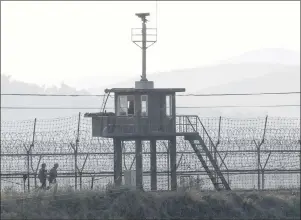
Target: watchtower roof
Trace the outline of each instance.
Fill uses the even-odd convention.
[[[167,93],[172,92],[170,93],[179,92],[185,92],[185,88],[158,88],[146,89],[128,88],[114,88],[110,89],[106,89],[105,92],[106,93],[110,92],[119,93],[158,93]]]

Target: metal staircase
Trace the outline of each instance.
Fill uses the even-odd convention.
[[[192,147],[209,177],[214,186],[217,191],[224,190],[231,190],[229,185],[225,178],[212,154],[205,143],[204,138],[203,136],[203,138],[198,134],[194,135],[189,135],[185,136],[185,139],[189,141]],[[217,150],[205,128],[199,118],[198,119],[204,132],[205,136],[208,140],[208,142],[216,151],[218,155],[221,159],[223,164],[223,160]],[[197,129],[189,122],[193,128],[195,132],[199,133],[198,132]],[[204,157],[208,157],[208,160],[205,160]],[[227,168],[225,164],[224,163],[225,167]]]

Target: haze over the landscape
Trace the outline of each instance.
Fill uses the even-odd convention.
[[[138,47],[131,43],[130,33],[132,27],[140,27],[139,19],[134,14],[145,10],[151,13],[149,27],[158,27],[158,42],[147,50],[147,78],[155,82],[155,87],[186,87],[186,93],[244,93],[300,91],[300,2],[276,2],[272,4],[261,2],[239,2],[235,3],[207,2],[157,2],[157,12],[155,2],[86,2],[88,3],[76,2],[67,5],[60,2],[26,2],[22,3],[8,2],[1,2],[1,82],[1,93],[91,94],[103,94],[104,88],[121,87],[134,87],[134,81],[141,79],[141,53]],[[73,115],[79,112],[90,112],[99,111],[103,97],[35,97],[1,96],[1,110],[2,120],[16,120],[61,117]],[[177,97],[177,106],[231,106],[300,105],[300,95],[208,97]],[[223,108],[177,109],[178,113],[195,114],[202,116],[254,117],[263,116],[300,117],[300,107],[275,107],[271,108]],[[95,109],[6,109],[5,107],[20,107],[97,108]],[[108,106],[113,107],[109,101]]]
[[[252,61],[236,63],[232,59],[232,63],[209,66],[191,69],[186,69],[156,74],[150,74],[148,78],[155,81],[155,87],[182,87],[187,88],[187,93],[201,94],[204,93],[248,93],[300,91],[300,66],[297,62],[293,64],[289,64],[277,62],[272,63],[264,62],[250,62]],[[30,107],[87,108],[91,107],[97,109],[48,109],[50,110],[42,109],[2,109],[2,120],[8,120],[42,118],[46,118],[75,115],[79,112],[92,112],[99,111],[102,101],[102,97],[36,97],[2,96],[1,103],[2,107],[25,106]],[[177,97],[177,106],[196,106],[200,107],[211,106],[234,106],[238,105],[242,106],[283,105],[300,105],[300,94],[293,95],[282,95],[250,96],[244,97],[236,96],[214,97]],[[177,109],[178,113],[193,114],[198,114],[202,116],[226,116],[231,117],[242,116],[240,117],[264,116],[267,114],[271,116],[292,117],[299,117],[300,111],[300,107],[269,107],[265,108],[221,108]],[[34,84],[29,84],[19,81],[11,80],[7,75],[1,75],[1,93],[29,93],[62,94],[104,94],[105,87],[86,90],[78,90],[65,84],[58,87],[45,88]],[[117,87],[134,87],[134,82],[139,77],[135,77],[125,82],[113,85],[108,85],[108,88]],[[107,105],[108,108],[114,107],[110,99]],[[298,60],[299,53],[295,53],[295,57],[291,60]],[[258,55],[269,50],[257,51]],[[271,50],[275,53],[283,52],[281,50]],[[238,58],[244,59],[242,55]]]
[[[300,1],[1,1],[1,122],[0,179],[1,219],[213,219],[300,219]],[[141,47],[145,49],[145,14],[135,14],[148,12],[147,27],[157,31],[157,43],[147,48],[146,59],[144,51],[132,42],[132,28],[139,28]]]

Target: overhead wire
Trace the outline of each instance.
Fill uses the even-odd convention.
[[[300,92],[263,92],[259,93],[227,93],[205,94],[180,94],[176,96],[250,96],[267,95],[283,95],[296,94],[300,94]]]
[[[252,108],[256,107],[260,108],[285,107],[300,107],[300,105],[296,105],[292,104],[292,105],[257,105],[243,106],[239,105],[219,106],[180,106],[175,108],[180,109],[192,109],[211,108]],[[74,110],[79,109],[79,110],[83,109],[82,110],[88,109],[86,110],[98,109],[99,111],[100,107],[38,107],[18,106],[1,106],[1,109],[27,109],[32,110],[36,109],[41,110]],[[105,108],[111,110],[115,108]]]
[[[295,92],[270,92],[250,93],[220,93],[196,94],[192,94],[194,93],[188,94],[179,94],[175,96],[244,96],[263,95],[283,95],[296,94],[300,94],[299,90],[298,92],[294,91]],[[48,94],[28,93],[1,93],[1,96],[36,96],[51,97],[49,96],[58,97],[87,97],[91,96],[92,97],[94,96],[99,97],[103,97],[107,95],[93,94]]]

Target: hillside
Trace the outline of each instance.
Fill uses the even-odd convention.
[[[221,84],[217,86],[212,86],[207,88],[196,90],[195,93],[200,94],[208,94],[215,93],[219,94],[224,93],[260,93],[277,92],[300,91],[300,66],[273,65],[253,64],[247,68],[247,64],[244,65],[248,71],[264,71],[267,73],[259,77],[239,80],[228,83]],[[208,97],[186,97],[184,98],[180,97],[182,106],[191,106],[193,102],[198,106],[254,106],[279,105],[300,105],[300,94],[294,94],[292,95],[274,95],[252,96],[230,96]],[[274,107],[272,108],[221,108],[221,114],[226,115],[247,117],[254,116],[254,117],[268,115],[272,116],[291,117],[300,117],[300,107],[287,107],[283,108],[279,107]],[[198,113],[207,115],[209,110],[204,109]],[[234,64],[233,70],[239,65]]]
[[[101,103],[102,99],[95,97],[61,97],[27,96],[1,96],[1,120],[5,121],[18,120],[32,120],[35,118],[48,118],[67,117],[72,115],[76,115],[81,110],[75,109],[30,109],[32,107],[54,107],[58,108],[79,107],[83,107],[94,106],[100,108]],[[11,80],[11,77],[1,74],[1,93],[14,93],[53,94],[91,94],[87,91],[83,90],[77,90],[62,83],[60,87],[55,87],[47,88],[38,86],[34,84],[30,84],[16,80]],[[3,109],[5,107],[29,107],[29,109]]]
[[[267,48],[264,49],[249,51],[228,59],[219,61],[212,65],[205,65],[195,68],[176,70],[172,70],[168,72],[148,73],[148,79],[154,81],[156,87],[166,87],[168,83],[172,87],[185,87],[187,92],[194,92],[198,90],[234,81],[239,81],[248,78],[254,78],[278,71],[285,72],[285,68],[289,66],[300,66],[300,52],[285,49],[275,48]],[[106,86],[109,87],[133,87],[134,83],[133,82],[140,79],[138,75],[136,78],[131,78],[124,82]],[[91,88],[87,90],[93,93],[103,92],[104,87],[99,87],[97,88]],[[201,59],[199,63],[202,63]]]
[[[279,48],[267,48],[265,49],[250,51],[235,57],[233,57],[223,62],[226,63],[236,64],[247,63],[268,63],[273,64],[294,65],[300,65],[300,52],[293,51]]]

